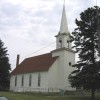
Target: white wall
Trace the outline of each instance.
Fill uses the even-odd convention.
[[[41,76],[41,83],[39,87],[38,84],[38,72],[34,73],[31,73],[32,81],[31,82],[31,86],[29,86],[29,79],[30,73],[25,74],[16,75],[11,76],[10,81],[10,90],[13,91],[18,92],[33,91],[42,92],[40,91],[45,92],[49,91],[48,90],[48,73],[46,72],[40,72]],[[24,76],[24,84],[25,85],[21,86],[22,80],[22,75]],[[15,86],[15,78],[17,75],[17,86]]]
[[[57,83],[58,85],[57,81],[58,67],[59,58],[57,58],[57,59],[52,65],[49,69],[48,74],[48,91],[51,92],[58,92],[59,88],[60,87],[56,87],[58,86]]]
[[[71,62],[72,65],[75,64],[75,53],[68,51],[70,50],[64,49],[58,49],[60,50],[53,51],[52,54],[53,57],[58,56],[59,56],[58,65],[57,64],[58,69],[57,74],[57,82],[55,83],[59,83],[57,85],[58,88],[59,86],[59,89],[68,90],[70,89],[71,91],[72,89],[69,83],[68,78],[69,74],[75,69],[73,67],[69,66],[69,62]]]

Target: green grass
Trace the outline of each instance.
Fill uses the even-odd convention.
[[[4,96],[8,98],[8,100],[91,100],[89,95],[87,96],[73,95],[59,96],[61,95],[55,95],[41,94],[37,93],[39,94],[33,93],[19,93],[5,92],[0,92],[0,96]],[[100,100],[100,94],[96,94],[96,100]]]

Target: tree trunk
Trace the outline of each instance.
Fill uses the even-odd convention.
[[[92,89],[91,92],[91,100],[95,100],[95,89]]]

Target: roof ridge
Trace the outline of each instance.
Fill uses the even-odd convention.
[[[51,54],[53,53],[44,53],[46,54],[42,54],[30,57],[24,59],[24,60],[27,59],[33,58],[45,55]]]

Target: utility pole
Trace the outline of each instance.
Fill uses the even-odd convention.
[[[98,23],[97,27],[97,31],[99,38],[98,45],[99,49],[98,47],[99,51],[99,56],[100,54],[100,13],[98,16],[98,21],[97,25]]]
[[[100,54],[100,16],[99,7],[97,5],[97,0],[96,0],[97,12],[97,31],[99,39],[98,42],[98,46],[99,56]]]

